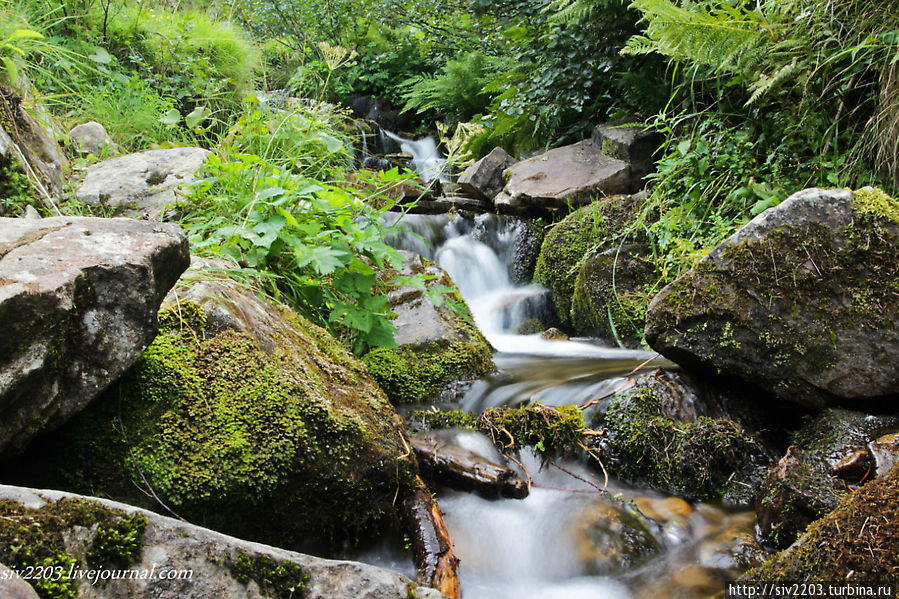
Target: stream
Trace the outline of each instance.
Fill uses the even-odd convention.
[[[740,573],[739,556],[744,540],[752,538],[756,518],[752,512],[735,513],[710,505],[695,505],[643,489],[633,489],[612,479],[605,494],[596,491],[604,482],[599,470],[575,461],[543,466],[531,453],[521,457],[534,484],[527,499],[485,499],[471,493],[442,489],[435,490],[460,563],[459,572],[464,599],[611,599],[662,597],[696,598],[713,596]],[[537,400],[549,405],[579,404],[610,393],[626,374],[674,365],[659,358],[646,365],[654,353],[605,347],[591,339],[549,340],[517,332],[521,324],[549,307],[545,290],[537,285],[515,285],[509,273],[517,237],[524,233],[519,221],[494,215],[458,216],[404,215],[401,221],[408,232],[391,241],[396,248],[414,251],[438,263],[453,278],[471,310],[474,320],[496,351],[494,358],[500,372],[476,382],[458,403],[440,406],[479,412],[498,405],[518,406]],[[469,431],[441,431],[457,444],[502,464],[502,458],[485,436]],[[389,548],[382,547],[358,558],[415,575],[408,556]],[[632,501],[644,516],[643,527],[633,527],[633,515],[620,500]],[[420,160],[415,145],[402,148]]]

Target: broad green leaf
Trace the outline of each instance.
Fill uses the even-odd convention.
[[[280,187],[268,187],[257,193],[256,200],[262,201],[270,198],[279,196],[285,194],[286,190]]]
[[[88,56],[89,59],[99,64],[110,64],[112,61],[112,57],[109,52],[105,49],[101,47],[96,47],[94,53]]]
[[[159,120],[164,124],[172,126],[176,125],[180,122],[181,118],[181,114],[178,110],[173,108],[166,112]]]
[[[185,117],[185,123],[187,127],[192,129],[197,127],[202,121],[209,117],[211,111],[204,106],[198,106]]]
[[[18,70],[16,65],[12,59],[4,56],[2,59],[7,76],[8,79],[11,84],[15,84],[17,80],[18,76]]]

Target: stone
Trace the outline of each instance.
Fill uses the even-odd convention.
[[[96,493],[143,507],[169,510],[190,521],[245,538],[294,547],[338,541],[381,517],[394,516],[394,500],[413,488],[417,466],[405,437],[402,421],[362,364],[328,333],[286,307],[256,296],[253,287],[228,278],[228,264],[196,259],[182,284],[168,295],[159,316],[161,332],[134,367],[117,384],[56,434],[51,448],[42,448],[46,470],[26,482],[33,486]]]
[[[511,283],[521,286],[526,285],[532,282],[543,239],[543,231],[530,220],[518,219],[514,234],[511,258],[509,266]]]
[[[836,405],[861,408],[899,393],[899,304],[895,299],[899,286],[899,203],[878,190],[867,188],[859,191],[810,189],[796,193],[781,204],[762,213],[712,251],[692,269],[664,288],[650,303],[644,336],[652,348],[685,368],[726,372],[759,386],[783,400],[815,409]]]
[[[588,507],[576,525],[576,545],[579,556],[588,574],[595,576],[605,576],[631,570],[660,552],[661,544],[654,534],[656,528],[638,511],[628,504],[610,499],[599,499]]]
[[[150,150],[109,159],[88,167],[87,175],[76,195],[78,200],[91,206],[102,206],[110,208],[114,214],[154,220],[163,220],[169,215],[167,208],[177,201],[176,188],[195,181],[195,173],[203,166],[210,152],[201,148],[182,147],[178,148]]]
[[[73,127],[69,132],[69,137],[75,147],[76,151],[83,155],[91,154],[98,157],[117,154],[119,150],[102,125],[95,121],[91,121]]]
[[[0,425],[0,453],[21,450],[36,433],[55,429],[82,409],[137,361],[157,333],[156,312],[163,298],[189,264],[188,245],[183,229],[175,225],[142,222],[128,219],[57,217],[35,220],[0,218],[0,322],[5,333],[0,341],[0,403],[4,416]]]
[[[878,475],[888,472],[899,460],[899,434],[895,433],[891,433],[880,437],[869,444],[870,451],[875,461]]]
[[[39,599],[38,595],[30,584],[14,571],[0,564],[0,596],[3,599]]]
[[[482,200],[492,201],[494,197],[502,191],[505,184],[503,177],[504,171],[517,162],[517,160],[500,147],[496,147],[488,154],[465,169],[458,179],[458,186],[464,191]]]
[[[0,126],[0,159],[18,163],[25,173],[29,170],[35,174],[47,195],[58,198],[63,195],[63,171],[69,164],[57,141],[56,124],[42,105],[27,102],[17,93],[7,90],[0,102],[0,109],[14,120],[15,134],[11,136]],[[23,158],[27,165],[22,164]]]
[[[40,220],[42,217],[35,207],[29,204],[25,207],[24,212],[21,218],[24,218],[30,220]]]
[[[569,340],[569,336],[557,328],[552,327],[545,330],[540,334],[540,338],[546,340],[554,341],[559,340]]]
[[[647,175],[655,170],[655,158],[659,156],[660,149],[665,140],[662,134],[634,125],[638,122],[630,117],[597,125],[594,129],[591,137],[592,141],[602,149],[603,154],[612,158],[622,160],[630,164],[631,170],[630,175],[636,185]]]
[[[428,287],[441,286],[453,289],[440,306],[435,305],[421,289],[406,286],[394,289],[388,295],[391,310],[397,315],[392,322],[396,329],[396,348],[374,348],[361,358],[393,403],[411,403],[439,397],[459,380],[472,381],[496,369],[490,345],[472,321],[466,305],[449,275],[437,265],[417,254],[404,251],[404,262],[399,270],[386,270],[381,277],[425,275]]]
[[[33,522],[44,523],[42,534],[29,544],[28,532],[16,531],[27,549],[39,555],[49,554],[49,563],[62,566],[63,583],[82,599],[205,599],[211,597],[226,599],[277,599],[290,596],[314,599],[445,599],[444,595],[432,589],[417,586],[400,574],[358,562],[324,559],[235,538],[205,528],[113,501],[54,491],[5,486],[0,486],[0,509],[4,516],[26,517]],[[70,567],[84,574],[123,571],[127,574],[113,579],[93,581],[68,578]],[[6,549],[0,556],[5,561],[16,558],[14,550]],[[94,549],[99,546],[105,547],[103,554]]]

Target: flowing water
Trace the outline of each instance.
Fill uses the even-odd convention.
[[[461,565],[459,570],[464,599],[611,599],[658,596],[703,597],[715,595],[739,570],[731,554],[739,539],[751,537],[754,520],[751,513],[733,514],[708,505],[695,505],[610,481],[609,492],[618,498],[637,502],[644,514],[655,514],[649,521],[662,551],[646,562],[625,567],[609,567],[616,562],[615,551],[626,556],[627,547],[615,545],[629,534],[627,526],[608,538],[590,533],[590,521],[614,522],[620,505],[596,491],[597,470],[575,462],[542,468],[531,454],[522,457],[535,486],[525,500],[489,500],[470,493],[442,490],[437,495]],[[515,285],[510,278],[510,266],[521,231],[518,221],[488,214],[474,218],[410,215],[403,217],[406,229],[416,235],[402,235],[393,245],[417,252],[435,261],[451,275],[467,302],[477,325],[497,351],[495,360],[500,372],[475,383],[459,406],[472,412],[499,405],[518,405],[537,400],[551,405],[580,404],[609,394],[630,372],[672,365],[653,357],[653,353],[604,347],[589,339],[547,340],[538,335],[517,335],[519,324],[547,309],[545,290],[536,285]],[[475,433],[458,431],[454,441],[491,459],[501,460],[486,438]]]

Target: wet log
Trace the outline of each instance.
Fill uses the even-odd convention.
[[[418,460],[422,476],[430,482],[445,485],[455,489],[475,492],[488,498],[504,497],[521,499],[529,494],[528,484],[512,469],[495,463],[475,453],[461,447],[449,444],[433,436],[427,436],[423,438],[411,438],[411,444]]]
[[[434,501],[429,490],[420,476],[417,490],[404,499],[402,507],[402,514],[407,532],[412,539],[414,555],[418,573],[417,580],[418,584],[439,590],[450,599],[459,599],[461,595],[457,571],[459,561],[453,553],[451,541],[438,505]]]

